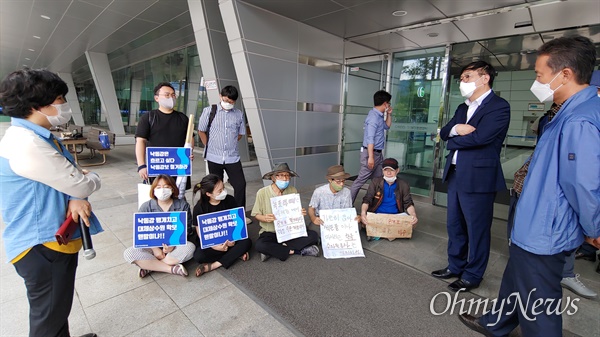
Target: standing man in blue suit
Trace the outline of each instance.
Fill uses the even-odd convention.
[[[448,182],[448,209],[447,213],[448,247],[448,267],[432,272],[432,276],[443,279],[458,278],[447,287],[454,292],[460,289],[470,290],[478,287],[483,278],[488,263],[490,246],[490,231],[493,215],[493,206],[496,192],[506,188],[500,161],[501,148],[509,126],[510,116],[510,107],[508,102],[495,94],[491,89],[496,72],[491,65],[483,61],[477,61],[471,63],[462,69],[460,80],[461,95],[467,99],[458,107],[453,118],[440,131],[441,138],[447,143],[448,154],[442,181]]]

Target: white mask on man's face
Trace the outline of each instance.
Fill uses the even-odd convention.
[[[560,75],[560,71],[549,83],[543,85],[540,81],[535,80],[530,89],[530,90],[536,97],[541,103],[548,102],[552,102],[554,99],[553,95],[562,85],[561,83],[557,88],[553,90],[550,88],[550,84]]]
[[[167,98],[161,96],[160,98],[159,96],[159,102],[158,100],[159,105],[167,109],[173,109],[175,104],[175,99],[171,97]]]
[[[57,110],[57,114],[53,116],[49,116],[38,110],[38,112],[46,117],[49,123],[53,126],[57,126],[65,124],[71,119],[72,115],[72,111],[70,107],[69,103],[64,103],[62,104],[52,104],[51,106]]]

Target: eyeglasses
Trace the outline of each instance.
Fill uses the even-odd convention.
[[[277,173],[276,178],[280,178],[289,180],[291,178],[290,174],[278,174]]]
[[[176,94],[174,93],[168,94],[170,93],[166,93],[160,94],[160,93],[156,96],[162,96],[166,98],[176,98]]]
[[[345,183],[345,179],[333,179],[331,180],[338,184],[343,184]]]

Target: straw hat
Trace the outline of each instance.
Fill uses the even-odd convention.
[[[344,167],[341,165],[333,165],[335,166],[331,166],[328,168],[326,178],[329,179],[347,179],[351,176],[350,175],[344,171]]]
[[[285,172],[289,173],[291,177],[299,177],[299,175],[290,169],[287,163],[279,163],[281,164],[276,164],[271,172],[269,172],[264,175],[263,175],[262,179],[267,180],[271,180],[271,177],[275,174],[281,172]]]

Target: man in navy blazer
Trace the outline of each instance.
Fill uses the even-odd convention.
[[[460,83],[461,95],[466,98],[465,103],[459,105],[453,118],[440,130],[440,136],[447,144],[448,154],[442,181],[448,182],[448,192],[447,229],[449,238],[448,243],[448,267],[432,272],[432,276],[443,279],[460,278],[448,285],[449,290],[456,291],[463,288],[467,291],[478,287],[483,278],[488,263],[490,246],[490,231],[493,215],[493,208],[496,192],[506,188],[500,160],[500,152],[509,126],[510,116],[510,107],[508,102],[494,93],[491,89],[496,72],[491,65],[483,61],[475,61],[464,67],[461,72]]]

